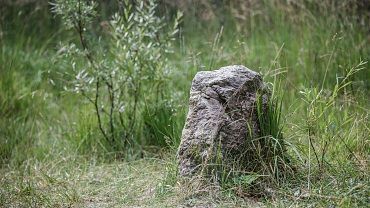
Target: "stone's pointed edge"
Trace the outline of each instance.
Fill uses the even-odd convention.
[[[240,65],[227,66],[213,71],[203,71],[196,74],[192,82],[189,101],[189,110],[182,134],[181,142],[178,150],[179,172],[181,176],[190,176],[203,171],[205,166],[213,161],[215,150],[221,145],[222,158],[225,162],[234,160],[241,157],[245,148],[247,135],[256,135],[259,133],[258,120],[256,116],[255,106],[256,94],[262,89],[264,85],[260,74]]]

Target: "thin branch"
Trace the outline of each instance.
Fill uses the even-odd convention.
[[[115,134],[114,121],[114,117],[113,115],[115,106],[114,103],[115,93],[113,87],[113,79],[111,75],[110,74],[110,79],[111,83],[108,85],[107,85],[109,97],[110,105],[111,103],[110,108],[109,119],[111,135],[113,143],[115,140]]]
[[[93,59],[87,43],[84,37],[84,25],[81,19],[82,15],[81,8],[81,0],[79,0],[78,3],[78,13],[79,17],[75,26],[75,30],[76,29],[79,36],[80,42],[85,53],[86,57],[93,68],[97,71],[98,71],[98,67],[94,64],[94,60]],[[86,95],[86,94],[83,96],[88,97],[88,100],[94,104],[94,105],[98,120],[98,125],[101,132],[104,137],[109,142],[109,138],[106,132],[103,127],[101,117],[99,106],[99,100],[100,78],[99,76],[97,77],[96,86],[95,99],[93,100]]]
[[[311,131],[312,130],[308,129],[309,138],[309,142],[311,147],[313,150],[314,154],[320,168],[320,162],[319,158],[317,154],[317,152],[313,144],[312,135]]]
[[[83,97],[84,97],[93,105],[95,105],[95,100],[94,100],[90,97],[87,95],[85,91],[81,89],[81,93]],[[100,110],[107,115],[109,115],[109,113],[103,108],[100,109]]]
[[[95,100],[94,104],[97,115],[99,128],[101,132],[107,141],[109,141],[109,138],[106,133],[104,129],[103,128],[102,124],[101,117],[99,109],[99,102],[98,104],[99,96],[100,81],[99,76],[96,82],[96,87]]]

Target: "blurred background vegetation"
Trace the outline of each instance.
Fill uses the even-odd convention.
[[[336,203],[347,206],[368,204],[369,141],[370,73],[368,60],[370,56],[370,0],[295,0],[159,0],[156,14],[163,17],[165,22],[169,24],[175,19],[178,10],[184,13],[173,47],[173,53],[166,55],[169,65],[160,102],[143,102],[131,138],[129,148],[123,149],[112,148],[99,131],[92,106],[78,95],[66,91],[66,80],[74,78],[65,75],[72,72],[71,64],[57,61],[60,50],[60,43],[79,43],[78,36],[72,31],[64,28],[60,17],[51,12],[52,5],[46,0],[0,0],[0,166],[6,171],[17,170],[24,175],[30,164],[47,164],[51,161],[58,161],[61,157],[71,162],[81,158],[88,161],[109,162],[117,160],[130,160],[149,157],[159,157],[167,151],[174,157],[186,115],[189,90],[192,78],[197,71],[216,69],[225,65],[242,64],[263,74],[266,81],[272,82],[277,75],[283,84],[283,130],[286,140],[293,146],[289,149],[301,173],[298,178],[322,195],[338,190]],[[121,1],[100,0],[97,9],[98,15],[88,27],[88,38],[95,47],[104,47],[112,14],[120,7]],[[7,188],[0,192],[0,205],[9,203],[9,196],[22,196],[9,185],[15,181],[3,177],[1,183]],[[325,205],[332,203],[333,199],[313,198],[321,199]],[[335,187],[331,186],[333,176],[335,180]],[[137,1],[131,0],[131,5],[137,5]]]

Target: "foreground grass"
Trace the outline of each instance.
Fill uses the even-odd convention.
[[[338,175],[334,176],[324,172],[321,177],[326,179],[317,184],[318,189],[307,190],[303,184],[295,184],[288,181],[278,190],[274,190],[269,197],[264,200],[249,197],[244,198],[226,190],[218,192],[211,188],[203,190],[191,190],[177,183],[170,186],[167,180],[173,180],[169,174],[175,161],[169,159],[149,158],[127,162],[113,162],[106,164],[98,164],[93,160],[88,160],[74,156],[52,161],[44,162],[29,160],[17,169],[11,169],[5,168],[1,169],[0,189],[0,206],[5,207],[190,207],[288,207],[304,207],[309,206],[320,207],[335,206],[342,207],[367,206],[369,190],[369,185],[364,172],[360,178],[352,177],[348,179],[348,175],[356,175],[349,169],[338,170]],[[301,172],[302,177],[307,173]],[[169,158],[173,154],[165,156]]]
[[[163,183],[166,176],[170,161],[161,159],[147,158],[130,162],[114,162],[107,164],[96,165],[93,161],[79,160],[74,157],[48,162],[44,162],[28,161],[18,169],[1,169],[1,175],[0,184],[2,188],[0,192],[0,206],[5,207],[99,207],[174,207],[192,205],[204,205],[213,206],[218,205],[228,207],[242,207],[255,206],[260,205],[254,201],[234,200],[227,198],[221,200],[220,196],[206,194],[202,197],[196,197],[195,193],[177,186],[167,189]],[[167,190],[165,195],[162,191],[164,187]]]

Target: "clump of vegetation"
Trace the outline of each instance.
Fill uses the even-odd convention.
[[[71,86],[70,90],[83,96],[94,107],[98,127],[109,148],[116,151],[123,151],[128,144],[143,145],[149,144],[141,133],[143,124],[139,116],[148,109],[145,105],[159,106],[158,110],[163,112],[168,109],[160,109],[164,97],[167,75],[169,69],[166,54],[171,52],[172,43],[177,32],[181,14],[176,17],[173,27],[169,29],[167,23],[155,13],[157,5],[155,1],[139,2],[122,1],[119,12],[115,13],[106,25],[108,35],[98,40],[88,37],[91,26],[96,17],[96,3],[77,0],[66,1],[62,0],[53,3],[53,12],[61,16],[64,24],[69,29],[74,29],[79,37],[81,48],[73,43],[62,47],[59,51],[63,61],[71,63],[72,70],[67,73],[72,78],[67,80]],[[160,140],[149,141],[154,145],[166,145]],[[170,119],[172,115],[167,113],[162,120]],[[82,61],[80,57],[86,58]]]

